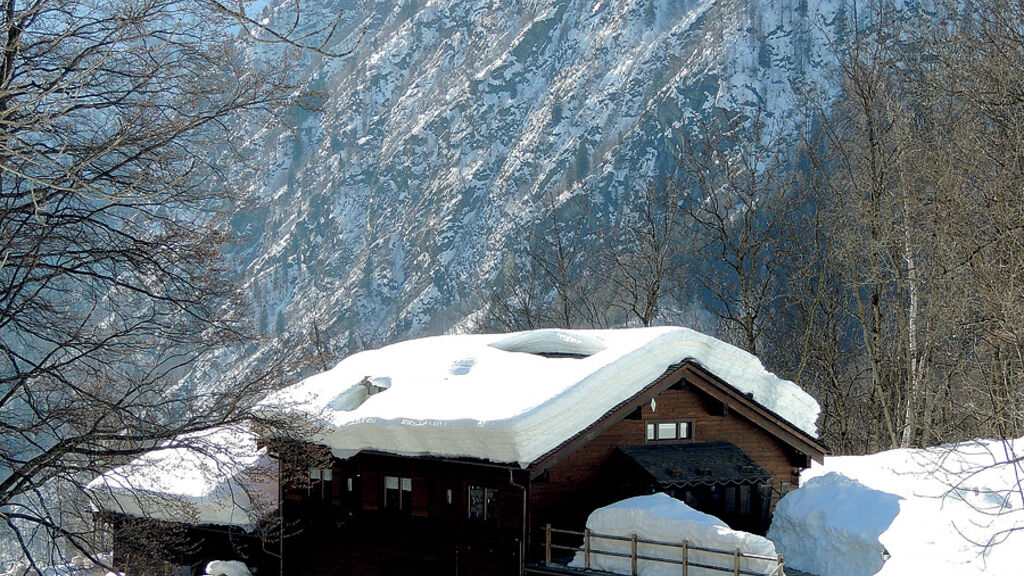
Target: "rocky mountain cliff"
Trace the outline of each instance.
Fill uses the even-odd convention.
[[[674,164],[680,132],[692,128],[694,119],[724,110],[748,114],[759,107],[774,123],[793,123],[812,100],[830,100],[831,39],[847,8],[843,1],[771,0],[593,0],[352,2],[333,0],[306,0],[303,4],[306,26],[324,22],[345,10],[335,46],[344,50],[366,30],[353,55],[346,58],[306,57],[301,102],[271,126],[258,128],[248,145],[262,159],[260,172],[244,179],[264,201],[258,212],[235,220],[243,241],[232,255],[253,293],[261,329],[268,334],[311,334],[313,322],[336,355],[393,340],[465,327],[480,306],[510,244],[548,207],[585,194],[606,218],[615,218],[619,199],[634,187],[664,177]],[[272,22],[293,16],[286,6],[263,13]]]

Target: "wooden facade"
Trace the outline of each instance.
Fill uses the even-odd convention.
[[[485,574],[499,576],[523,574],[526,566],[543,558],[543,527],[548,524],[567,529],[582,529],[589,512],[620,499],[658,490],[658,486],[633,476],[629,467],[622,465],[620,447],[664,444],[729,442],[768,474],[751,501],[729,507],[727,501],[750,491],[717,484],[709,477],[706,495],[690,499],[740,528],[763,532],[767,528],[766,515],[784,492],[798,485],[800,470],[823,457],[825,449],[814,439],[693,362],[686,361],[669,369],[662,377],[524,469],[517,464],[427,456],[411,457],[365,451],[345,459],[334,458],[329,469],[312,469],[309,480],[284,486],[282,510],[284,522],[283,573],[291,576],[416,574],[420,575]],[[266,557],[260,566],[259,574],[278,574],[280,569]],[[736,511],[746,509],[753,515],[746,519]]]
[[[752,510],[771,510],[781,495],[798,484],[800,470],[825,454],[821,444],[690,361],[669,369],[663,377],[524,470],[517,465],[472,460],[398,456],[365,451],[349,459],[334,459],[330,481],[314,480],[309,487],[286,490],[285,517],[297,517],[304,528],[286,547],[285,573],[298,575],[343,574],[477,574],[520,575],[527,564],[541,560],[545,524],[581,530],[590,511],[618,500],[653,491],[657,487],[623,478],[623,466],[617,464],[615,453],[619,447],[658,443],[730,442],[771,475],[770,487],[753,496]],[[687,423],[686,438],[648,441],[648,424]],[[482,516],[470,499],[482,489],[495,491],[496,510]],[[730,493],[726,485],[718,498],[708,497],[709,512],[722,516]],[[763,532],[768,527],[762,518],[749,523],[735,513],[731,523],[740,528]],[[387,492],[396,479],[399,495]],[[330,493],[329,502],[317,495]],[[408,480],[408,494],[400,488]]]
[[[479,567],[487,567],[486,573],[498,576],[518,574],[523,557],[524,519],[522,514],[529,473],[517,467],[478,462],[422,457],[414,458],[364,452],[346,460],[334,459],[329,480],[311,480],[307,486],[286,489],[283,516],[295,535],[285,540],[285,574],[480,574]]]

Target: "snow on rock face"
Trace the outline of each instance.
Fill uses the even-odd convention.
[[[685,328],[656,328],[584,331],[546,330],[504,335],[460,335],[435,337],[408,341],[350,356],[330,370],[309,378],[268,398],[262,406],[269,411],[300,412],[322,420],[328,430],[320,440],[341,456],[368,449],[411,455],[425,454],[477,458],[528,465],[603,416],[609,410],[656,380],[670,366],[689,358],[812,436],[819,408],[816,402],[796,385],[768,373],[754,356],[713,338]],[[368,397],[357,392],[365,383],[386,380],[389,386]],[[572,354],[572,357],[549,357],[541,354]]]
[[[980,440],[927,449],[902,449],[861,456],[826,457],[823,465],[816,464],[803,474],[802,487],[787,494],[777,505],[768,537],[774,541],[788,566],[822,576],[848,576],[926,574],[933,576],[1007,576],[1020,574],[1021,551],[1024,547],[1024,508],[1019,457],[1024,450],[1024,438],[1006,442]],[[892,557],[882,563],[883,549]],[[991,548],[982,546],[994,538]]]
[[[849,12],[847,0],[640,0],[633,2],[542,0],[523,2],[303,0],[298,38],[341,16],[332,49],[357,47],[350,58],[323,58],[311,53],[299,68],[298,93],[323,96],[323,102],[299,104],[267,126],[254,126],[239,139],[255,168],[238,175],[239,189],[252,189],[265,201],[257,213],[234,218],[240,240],[231,256],[252,292],[258,325],[270,336],[308,334],[315,318],[338,349],[352,336],[381,343],[446,331],[463,319],[478,294],[490,292],[515,239],[527,236],[546,210],[547,198],[588,197],[602,227],[618,219],[629,193],[665,176],[685,133],[720,118],[723,109],[753,118],[760,108],[773,124],[797,123],[808,99],[823,105],[840,91],[829,75],[836,68],[833,48],[840,15]],[[292,2],[274,2],[268,26],[287,30],[295,16]]]
[[[96,506],[110,512],[182,523],[228,525],[251,529],[264,510],[277,506],[276,464],[263,449],[257,448],[256,437],[246,426],[218,428],[207,432],[173,440],[164,447],[150,452],[91,481],[86,487]]]
[[[250,571],[244,563],[239,561],[218,561],[209,562],[206,567],[206,576],[252,576]]]
[[[766,538],[749,533],[733,530],[716,517],[695,510],[684,503],[665,494],[660,493],[627,499],[594,511],[588,518],[586,526],[590,531],[601,534],[628,537],[635,533],[640,539],[682,543],[685,539],[689,545],[727,551],[738,548],[744,553],[776,557],[775,545]],[[630,555],[631,543],[591,538],[591,568],[622,574],[631,574],[631,559],[599,554],[603,551]],[[680,573],[681,566],[653,561],[639,560],[638,573],[643,576],[674,576]],[[734,559],[718,554],[690,550],[689,555],[690,563],[722,567],[731,572]],[[679,560],[679,550],[640,543],[637,551],[639,556],[660,557]],[[773,561],[742,559],[740,569],[760,574],[768,574],[777,565]],[[690,566],[688,573],[693,576],[716,576],[723,572]],[[569,566],[584,567],[583,553],[578,553]]]

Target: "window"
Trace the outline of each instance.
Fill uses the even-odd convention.
[[[411,506],[412,482],[411,478],[406,477],[388,476],[384,476],[384,483],[385,494],[384,503],[384,508],[394,510],[408,510]]]
[[[333,470],[330,468],[326,468],[310,467],[309,472],[309,477],[311,481],[323,481],[328,482],[332,480],[333,474]]]
[[[688,440],[692,439],[692,421],[660,421],[648,422],[646,425],[646,438],[647,442]]]
[[[307,495],[311,497],[316,497],[322,499],[329,497],[331,492],[330,487],[330,483],[333,478],[333,470],[329,468],[309,467],[309,481],[307,485]]]
[[[497,490],[492,488],[470,485],[469,488],[469,497],[468,518],[472,520],[478,520],[490,522],[497,519]]]

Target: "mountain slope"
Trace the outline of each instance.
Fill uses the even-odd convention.
[[[509,246],[544,209],[573,195],[586,195],[604,218],[613,219],[623,194],[666,173],[674,165],[673,145],[693,119],[722,109],[748,114],[760,106],[768,117],[780,123],[794,122],[809,87],[822,86],[832,61],[827,38],[845,9],[842,2],[645,0],[638,2],[543,0],[529,2],[443,1],[369,4],[311,0],[303,5],[312,22],[323,22],[345,9],[341,47],[350,46],[364,26],[367,32],[353,56],[343,59],[311,58],[303,72],[304,101],[272,127],[261,128],[249,144],[265,168],[246,182],[265,200],[262,210],[236,222],[246,240],[232,256],[251,286],[263,331],[273,335],[310,333],[314,317],[338,354],[366,345],[448,330],[477,309]],[[283,8],[267,14],[271,21],[288,19],[292,13]]]

